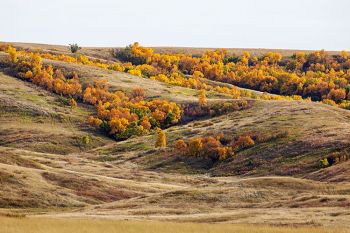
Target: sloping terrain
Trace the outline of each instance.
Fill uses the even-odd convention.
[[[118,143],[114,146],[110,145],[95,150],[99,155],[96,159],[116,160],[119,164],[121,158],[138,161],[147,168],[166,171],[189,172],[197,171],[221,176],[234,175],[291,175],[300,177],[320,169],[319,160],[334,152],[348,154],[350,130],[349,119],[350,115],[348,111],[325,105],[302,101],[255,101],[252,108],[209,119],[200,120],[183,126],[176,126],[167,130],[169,145],[178,139],[219,134],[221,132],[230,137],[246,133],[267,135],[268,141],[259,143],[252,147],[237,153],[238,159],[215,163],[206,163],[197,158],[173,156],[164,156],[164,151],[153,151],[153,136],[147,136],[130,139],[125,142]],[[136,148],[132,156],[127,148]]]
[[[72,110],[66,103],[66,99],[57,95],[53,95],[29,83],[24,82],[12,77],[8,76],[1,72],[0,75],[0,88],[1,92],[0,97],[1,110],[0,139],[0,145],[10,147],[27,149],[39,152],[43,152],[65,154],[86,149],[82,142],[82,136],[89,134],[97,140],[93,140],[93,144],[88,146],[95,146],[102,145],[109,139],[100,134],[96,135],[90,128],[86,122],[86,119],[92,112],[91,108],[83,104],[79,108]]]
[[[33,215],[43,214],[54,217],[102,217],[120,219],[146,219],[203,222],[255,223],[281,225],[300,225],[349,227],[350,207],[350,178],[349,161],[340,162],[327,168],[320,168],[320,160],[332,154],[350,154],[350,111],[322,104],[304,101],[275,101],[251,100],[251,108],[215,117],[201,119],[166,129],[169,148],[154,149],[155,135],[138,136],[118,142],[87,125],[86,118],[95,112],[92,107],[80,102],[77,108],[71,109],[64,97],[50,93],[32,84],[9,76],[7,68],[2,68],[0,74],[0,187],[0,212],[18,212]],[[130,91],[136,87],[143,87],[147,92],[146,98],[162,98],[182,103],[193,103],[198,101],[197,91],[137,77],[133,75],[86,66],[54,61],[43,61],[70,72],[76,71],[85,85],[99,79],[109,80],[110,89]],[[181,156],[171,148],[175,140],[217,134],[223,132],[229,139],[246,133],[265,137],[265,140],[236,153],[238,159],[213,162],[197,158]],[[228,101],[228,96],[209,92],[208,101]],[[49,46],[41,48],[64,53],[65,47]],[[83,139],[88,134],[91,141],[86,145]],[[0,58],[4,59],[6,55],[2,53]]]

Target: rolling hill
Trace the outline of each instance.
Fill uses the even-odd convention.
[[[307,226],[349,227],[350,207],[350,176],[349,161],[342,161],[326,168],[320,167],[320,160],[331,156],[350,155],[350,111],[341,108],[304,100],[267,100],[244,97],[237,100],[226,94],[211,92],[207,97],[209,103],[218,103],[247,101],[250,107],[224,114],[185,121],[164,129],[168,140],[168,148],[154,148],[156,137],[154,133],[131,137],[120,142],[89,125],[86,119],[97,111],[92,106],[80,100],[76,109],[67,105],[67,98],[49,91],[13,76],[11,67],[6,66],[7,53],[0,52],[0,186],[0,214],[7,215],[16,213],[36,217],[40,216],[60,218],[98,218],[187,222],[259,224]],[[145,88],[147,101],[158,97],[182,105],[198,103],[198,90],[168,84],[160,81],[141,78],[130,74],[84,65],[44,59],[43,64],[78,74],[84,87],[100,79],[107,80],[111,91],[121,90],[128,93],[136,87]],[[224,161],[216,161],[195,157],[186,157],[171,149],[176,140],[214,135],[222,133],[229,139],[248,134],[257,138],[254,146],[236,152],[237,159],[228,159]],[[70,54],[66,46],[13,43],[17,47],[29,50],[39,50],[61,54]],[[92,58],[114,61],[109,48],[85,48],[80,52]],[[234,86],[214,81],[210,81],[217,85]],[[83,143],[87,134],[90,143]],[[160,51],[171,51],[161,47]]]

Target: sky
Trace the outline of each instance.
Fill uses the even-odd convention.
[[[70,43],[77,43],[82,46],[125,46],[136,41],[145,46],[169,46],[245,48],[315,49],[338,50],[350,50],[350,0],[182,0],[0,0],[1,11],[0,18],[0,41],[41,43],[66,45]]]

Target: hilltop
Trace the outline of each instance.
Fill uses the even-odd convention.
[[[283,49],[251,48],[224,48],[231,54],[242,55],[246,50],[253,56],[260,56],[268,52],[276,52],[280,53],[284,56],[290,56],[298,52],[305,52],[306,54],[311,53],[317,50],[303,50]],[[69,46],[59,45],[41,44],[14,42],[0,42],[4,44],[9,43],[19,48],[33,50],[40,50],[54,53],[65,54],[69,54]],[[162,53],[171,53],[169,54],[184,53],[193,54],[198,56],[202,55],[205,51],[210,50],[214,51],[221,48],[206,48],[184,47],[152,47],[155,52]],[[83,47],[80,53],[88,56],[100,59],[112,60],[116,59],[112,55],[112,51],[117,48],[122,48],[120,47]],[[334,54],[338,54],[338,51],[326,51],[332,55]]]

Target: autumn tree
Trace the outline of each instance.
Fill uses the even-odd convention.
[[[142,126],[145,131],[147,131],[151,129],[152,125],[151,125],[149,117],[147,117],[147,116],[143,118],[140,124]]]
[[[69,105],[73,108],[76,108],[77,107],[77,103],[72,97],[69,101]]]
[[[166,139],[166,135],[164,131],[160,129],[157,129],[157,137],[155,145],[155,147],[166,147],[167,143]]]
[[[145,64],[147,61],[145,54],[149,54],[150,50],[146,50],[148,51],[146,52],[142,50],[144,49],[140,48],[139,43],[135,42],[134,44],[128,46],[123,49],[116,49],[114,53],[115,57],[120,60],[126,62],[130,62],[134,64],[135,65]]]
[[[25,77],[27,79],[31,80],[33,77],[33,72],[30,70],[28,70],[25,74],[24,78]]]
[[[200,57],[189,54],[156,53],[150,48],[142,47],[139,43],[135,43],[121,50],[119,54],[119,60],[124,62],[104,62],[100,60],[91,59],[86,56],[72,56],[61,54],[52,54],[43,52],[33,53],[29,51],[9,51],[7,46],[0,46],[0,50],[9,52],[9,61],[15,64],[20,71],[18,76],[27,80],[35,82],[48,89],[53,86],[56,93],[63,94],[76,90],[80,86],[70,83],[68,79],[52,77],[52,69],[38,66],[34,63],[41,64],[39,59],[48,59],[94,66],[105,69],[116,70],[130,73],[143,78],[148,78],[173,85],[199,90],[212,91],[230,95],[234,98],[245,97],[268,100],[279,100],[286,99],[290,100],[305,99],[328,102],[331,100],[335,102],[337,106],[348,109],[350,97],[350,60],[347,52],[343,51],[336,55],[331,55],[323,50],[307,54],[299,52],[290,57],[282,59],[282,55],[275,52],[269,52],[260,56],[251,58],[249,53],[245,51],[240,60],[237,56],[230,57],[225,50],[212,50],[204,52]],[[204,79],[209,79],[247,88],[266,92],[265,94],[258,94],[250,91],[242,90],[220,86],[205,81]],[[153,118],[161,119],[163,126],[173,117],[171,111],[164,115],[165,111],[157,109],[158,111],[152,110]],[[96,104],[99,98],[93,95],[92,99]],[[130,97],[132,103],[138,102]],[[31,57],[30,59],[24,58],[24,56]],[[266,94],[271,93],[278,95]]]
[[[327,97],[332,100],[338,103],[345,99],[346,97],[346,93],[344,89],[332,89],[328,94],[328,96]]]
[[[97,112],[96,116],[89,116],[88,121],[91,125],[107,132],[116,139],[125,139],[133,135],[140,135],[148,132],[158,127],[166,127],[177,123],[180,119],[182,115],[182,109],[174,102],[170,102],[166,100],[156,99],[149,101],[144,100],[145,92],[142,88],[134,89],[129,96],[123,91],[110,92],[106,81],[102,80],[98,80],[94,85],[88,83],[84,90],[80,82],[79,76],[74,72],[67,75],[63,73],[60,69],[54,69],[51,65],[45,66],[42,61],[42,58],[88,65],[95,65],[109,70],[111,66],[88,58],[85,56],[73,57],[65,55],[59,55],[37,52],[20,51],[21,55],[20,59],[17,58],[17,52],[15,48],[10,47],[8,50],[9,56],[9,61],[15,65],[18,72],[18,76],[55,93],[59,94],[68,98],[68,103],[73,107],[77,106],[76,99],[82,98],[84,102],[92,105],[96,108]],[[139,56],[145,56],[148,60],[152,55],[152,51],[134,44],[131,51]],[[140,69],[152,72],[156,69],[150,65],[140,65]],[[166,145],[166,141],[161,143],[162,146]],[[165,56],[163,61],[161,62],[166,62]],[[128,66],[133,67],[129,63]]]
[[[241,61],[244,65],[248,65],[250,56],[250,53],[247,51],[245,51],[242,56]]]
[[[183,140],[177,140],[174,145],[175,150],[176,148],[176,153],[180,153],[182,155],[201,157],[201,158],[206,159],[212,160],[213,162],[220,161],[224,160],[234,155],[233,149],[231,146],[227,146],[223,145],[220,141],[220,137],[207,136],[209,137],[203,137],[191,138],[187,143]]]
[[[198,98],[199,106],[203,107],[207,105],[206,92],[203,88],[201,91],[200,89],[199,96],[199,100]]]
[[[204,74],[201,72],[196,70],[196,71],[193,72],[193,77],[197,79],[199,79],[204,78]]]
[[[8,57],[10,62],[15,63],[18,61],[17,55],[17,51],[16,48],[15,48],[11,46],[9,46],[8,49]]]
[[[178,140],[174,143],[176,144],[174,145],[176,149],[180,154],[185,155],[187,153],[188,147],[187,143],[183,140]]]
[[[233,145],[234,148],[239,150],[247,148],[252,146],[256,144],[255,143],[253,139],[248,135],[243,135],[241,136],[237,139],[238,140],[234,142]]]
[[[349,53],[345,50],[343,50],[340,52],[340,56],[345,59],[347,59],[349,57]]]
[[[203,147],[203,143],[201,138],[193,138],[192,140],[191,138],[188,144],[188,154],[191,156],[199,156],[202,151]]]

